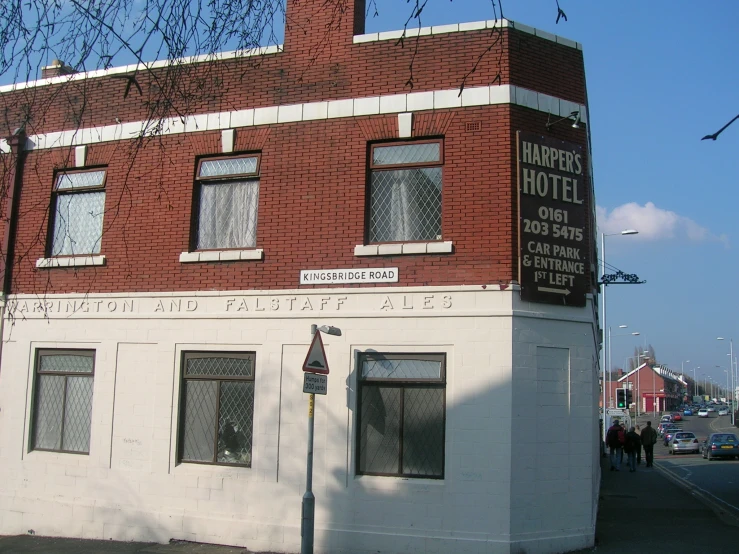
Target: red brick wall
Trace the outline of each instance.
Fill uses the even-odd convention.
[[[442,239],[454,241],[454,254],[382,257],[354,257],[354,245],[364,244],[365,220],[367,143],[384,135],[388,116],[277,125],[270,128],[238,129],[237,142],[238,149],[262,151],[257,247],[265,249],[265,261],[180,264],[179,253],[188,251],[196,156],[219,152],[220,132],[168,136],[139,148],[132,168],[124,145],[91,145],[88,157],[91,163],[107,163],[108,170],[102,253],[108,258],[106,267],[35,270],[34,261],[44,255],[49,200],[55,166],[64,165],[63,149],[31,152],[28,162],[27,181],[23,192],[17,253],[23,257],[16,265],[13,292],[105,292],[214,289],[276,289],[297,287],[300,269],[399,266],[400,286],[423,285],[509,283],[517,270],[511,248],[516,226],[512,200],[515,184],[511,165],[512,147],[508,105],[436,113],[418,117],[415,126],[425,128],[431,136],[444,135]],[[466,123],[480,123],[480,131],[465,131]]]
[[[501,40],[486,54],[487,49],[497,38],[488,30],[446,34],[406,39],[403,45],[393,41],[335,45],[316,60],[307,50],[291,50],[276,54],[215,63],[178,66],[177,71],[184,72],[184,91],[178,93],[178,113],[191,114],[339,99],[444,89],[481,86],[510,83],[579,103],[585,103],[584,75],[582,52],[523,32],[505,29]],[[117,121],[140,121],[167,110],[158,101],[162,82],[167,82],[161,69],[154,76],[139,72],[135,77],[142,89],[141,95],[133,85],[124,98],[128,82],[120,76],[103,77],[57,85],[30,88],[0,95],[0,109],[7,112],[8,127],[19,126],[26,112],[32,113],[26,129],[28,134],[95,126],[114,125]]]
[[[87,165],[108,165],[103,245],[107,266],[36,270],[35,259],[44,257],[54,169],[72,165],[73,149],[40,150],[29,153],[21,201],[12,293],[117,292],[298,288],[299,270],[399,266],[399,286],[509,283],[518,278],[515,130],[545,132],[546,114],[515,106],[498,105],[414,114],[414,137],[444,136],[442,239],[454,243],[453,254],[376,257],[354,257],[354,247],[365,242],[368,142],[397,136],[397,115],[306,122],[236,129],[236,150],[262,152],[257,247],[265,250],[264,260],[216,263],[179,263],[179,254],[189,248],[196,157],[220,151],[220,132],[191,133],[153,138],[138,147],[136,141],[90,145]],[[455,88],[494,38],[489,30],[422,37],[416,50],[413,38],[402,47],[393,41],[352,45],[350,25],[344,25],[330,58],[311,62],[302,42],[316,37],[287,37],[285,53],[194,68],[192,87],[207,81],[219,85],[187,107],[187,114],[322,100]],[[581,52],[513,30],[505,30],[502,42],[487,54],[465,86],[511,83],[578,102],[585,100]],[[109,78],[89,79],[66,87],[39,87],[0,96],[0,104],[16,109],[29,100],[48,109],[29,124],[28,133],[73,128],[73,120],[87,126],[142,119],[146,112],[145,99],[153,92],[145,75],[139,75],[144,95],[132,91],[123,99],[124,80]],[[552,129],[553,136],[585,145],[585,133],[562,126]],[[410,61],[413,57],[413,89],[408,86]],[[479,123],[479,131],[466,131],[466,123]]]

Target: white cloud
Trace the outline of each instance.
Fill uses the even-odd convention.
[[[674,212],[658,208],[654,203],[648,202],[642,206],[633,202],[614,208],[610,213],[604,208],[597,206],[596,212],[598,231],[606,234],[619,233],[626,229],[635,229],[639,231],[638,237],[642,240],[656,241],[686,238],[691,241],[696,242],[710,241],[723,243],[725,247],[729,247],[727,235],[715,235],[689,218],[681,216]]]

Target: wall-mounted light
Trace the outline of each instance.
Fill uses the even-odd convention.
[[[572,121],[571,127],[575,129],[579,129],[581,122],[581,115],[579,110],[572,112],[567,116],[551,121],[551,114],[548,115],[548,120],[546,126],[547,131],[550,131],[551,127],[563,121]]]

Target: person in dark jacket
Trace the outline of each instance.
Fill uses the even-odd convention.
[[[645,455],[646,467],[653,467],[653,452],[654,444],[656,444],[658,436],[657,432],[651,425],[651,421],[646,421],[646,427],[641,432],[641,440]]]
[[[636,433],[635,428],[633,425],[625,436],[624,450],[628,457],[629,472],[636,472],[636,460],[637,450],[641,448],[641,440],[640,435]]]
[[[620,437],[624,436],[622,427],[620,425],[618,420],[614,420],[612,425],[608,430],[606,436],[606,443],[609,448],[611,471],[620,471],[620,465],[623,452],[623,443]]]

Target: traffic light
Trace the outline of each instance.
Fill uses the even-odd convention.
[[[626,390],[623,388],[617,388],[616,391],[616,408],[626,408],[627,404],[626,403]]]
[[[633,402],[632,392],[634,392],[630,389],[626,389],[625,391],[626,397],[626,407],[630,407]]]

